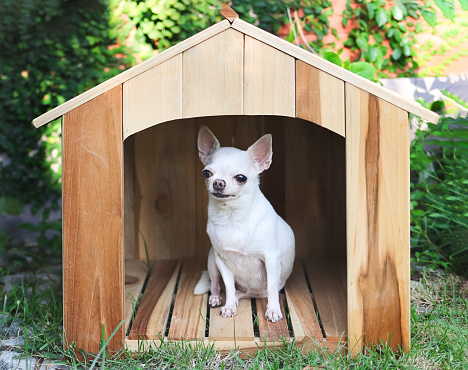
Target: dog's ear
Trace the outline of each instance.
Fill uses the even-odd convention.
[[[207,127],[203,125],[200,128],[198,135],[198,146],[199,156],[202,162],[205,166],[208,158],[214,151],[220,147],[219,141],[217,139],[214,135]]]
[[[266,134],[256,141],[253,145],[249,147],[247,151],[258,172],[260,173],[269,168],[271,164],[272,160],[272,138],[271,134]]]

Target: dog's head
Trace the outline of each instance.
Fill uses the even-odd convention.
[[[272,160],[272,136],[269,134],[264,135],[245,151],[230,147],[220,147],[219,142],[212,132],[205,126],[201,126],[198,136],[198,148],[200,158],[205,167],[203,170],[203,176],[206,180],[207,189],[213,198],[226,200],[239,197],[248,193],[252,193],[258,185],[259,180],[258,175],[270,167]]]

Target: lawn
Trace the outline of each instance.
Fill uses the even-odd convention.
[[[356,356],[349,355],[344,351],[333,353],[317,350],[305,352],[294,343],[284,343],[282,348],[268,348],[259,350],[255,355],[247,356],[239,351],[222,354],[210,347],[188,343],[166,342],[161,347],[134,354],[124,350],[120,356],[112,358],[104,353],[99,356],[99,362],[93,364],[91,355],[87,356],[88,361],[80,361],[72,350],[66,351],[62,348],[62,301],[60,284],[51,284],[45,289],[33,276],[29,276],[29,281],[12,286],[10,291],[3,295],[1,324],[4,341],[0,341],[0,351],[16,351],[19,359],[23,359],[22,367],[38,368],[42,364],[67,365],[76,368],[108,368],[131,369],[135,368],[164,369],[194,368],[199,369],[345,369],[413,369],[462,369],[468,367],[468,281],[456,276],[440,272],[427,271],[411,282],[412,302],[411,313],[412,339],[409,353],[395,352],[383,345],[368,349]],[[16,344],[5,339],[18,337]]]

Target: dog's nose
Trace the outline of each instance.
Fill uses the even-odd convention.
[[[225,181],[220,179],[215,179],[213,183],[213,186],[215,190],[220,191],[224,189],[226,185]]]

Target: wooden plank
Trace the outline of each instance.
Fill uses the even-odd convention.
[[[254,340],[254,334],[252,317],[251,300],[249,299],[240,299],[237,308],[237,316],[234,317],[224,318],[220,315],[220,307],[210,307],[209,336],[210,341],[226,341],[230,340],[235,341],[243,341]],[[225,304],[225,295],[223,291],[222,296],[222,303]]]
[[[260,338],[261,341],[274,342],[283,340],[284,338],[287,339],[290,337],[284,307],[284,297],[280,294],[280,303],[281,311],[284,317],[279,321],[274,323],[266,320],[265,315],[267,304],[267,298],[256,298],[256,306]]]
[[[244,88],[244,114],[249,115],[275,115],[295,117],[295,62],[294,58],[268,45],[247,36],[245,40]]]
[[[228,351],[241,350],[237,355],[242,358],[246,355],[255,356],[258,352],[258,348],[269,348],[270,350],[274,348],[283,348],[283,342],[267,342],[256,339],[252,341],[216,341],[212,342],[207,339],[203,340],[191,342],[193,344],[201,344],[205,346],[205,348],[212,347],[217,350],[221,351],[222,354],[226,355]],[[319,343],[308,340],[295,342],[305,355],[312,349],[333,353],[338,350],[342,356],[346,354],[345,348],[342,343],[334,342],[321,342]],[[161,341],[161,340],[142,341],[125,339],[125,344],[127,349],[135,353],[141,353],[142,350],[148,350],[157,348],[163,344],[167,344],[168,340]],[[295,339],[290,339],[291,341]]]
[[[122,90],[120,85],[106,93],[71,111],[63,118],[63,238],[64,284],[64,333],[67,345],[77,342],[76,349],[81,348],[88,352],[98,353],[102,334],[102,324],[107,339],[124,318],[123,183],[122,103]],[[122,325],[109,344],[109,350],[113,351],[120,347],[125,335]]]
[[[125,332],[127,332],[132,318],[134,315],[134,310],[145,281],[148,270],[146,264],[139,260],[125,260],[125,306],[124,304],[125,311]]]
[[[195,137],[194,126],[186,123],[182,119],[168,123],[161,124],[144,131],[135,134],[135,155],[137,186],[141,196],[137,199],[139,215],[137,221],[137,225],[140,232],[139,245],[139,254],[142,259],[146,259],[145,241],[150,260],[165,259],[174,259],[194,256],[196,240],[195,235],[195,188],[191,180],[195,178],[195,164],[198,160]]]
[[[244,39],[243,34],[232,29],[228,29],[198,45],[187,50],[183,54],[183,118],[204,116],[227,115],[243,114],[243,53]]]
[[[132,68],[127,70],[99,85],[85,92],[55,108],[34,119],[32,123],[36,128],[48,123],[75,108],[91,100],[117,86],[162,63],[171,58],[225,30],[230,28],[230,24],[227,20],[223,20],[176,45],[145,61]]]
[[[208,294],[200,295],[194,295],[193,291],[201,275],[202,270],[205,266],[204,262],[197,259],[185,259],[183,262],[176,298],[174,305],[171,322],[168,335],[168,338],[172,340],[188,340],[205,338],[205,329]]]
[[[285,175],[284,179],[286,190],[286,220],[294,231],[296,240],[296,256],[301,257],[313,256],[318,259],[323,259],[331,257],[345,259],[346,249],[346,222],[345,193],[346,189],[345,176],[345,139],[338,135],[317,125],[301,120],[288,119],[288,123],[285,127]],[[299,173],[301,181],[297,179]]]
[[[139,259],[138,247],[136,248],[138,241],[138,231],[135,226],[137,224],[135,219],[136,215],[135,188],[135,171],[134,148],[134,137],[129,137],[124,143],[124,237],[125,259],[128,260]]]
[[[294,338],[299,342],[309,336],[318,341],[323,341],[323,336],[317,317],[304,272],[302,260],[296,260],[294,266],[293,272],[287,281],[285,288],[287,303],[290,314],[290,318],[294,334]]]
[[[123,84],[123,101],[124,105],[123,122],[123,127],[124,139],[135,133],[162,122],[178,119],[182,118],[182,53],[174,56],[170,59],[137,76]]]
[[[423,107],[419,104],[373,82],[344,69],[299,47],[250,24],[240,19],[235,19],[230,27],[273,47],[325,72],[374,95],[422,118],[430,122],[436,123],[440,117],[437,114]]]
[[[296,60],[296,117],[313,122],[334,132],[345,137],[345,110],[344,83],[343,81],[308,64],[300,60]]]
[[[410,346],[409,287],[410,272],[409,267],[409,142],[408,117],[407,112],[376,97],[359,90],[351,85],[346,85],[347,109],[347,201],[348,321],[349,345],[353,352],[359,352],[362,346],[389,340],[389,346],[396,348],[402,345],[407,352]]]
[[[146,286],[145,292],[139,306],[138,311],[129,334],[129,339],[155,339],[164,337],[173,294],[180,266],[179,260],[157,260],[152,267],[151,275]]]
[[[322,326],[324,330],[327,341],[335,341],[346,340],[347,334],[347,313],[346,290],[346,281],[342,280],[342,275],[340,269],[344,270],[345,266],[336,265],[327,261],[322,261],[310,260],[306,265],[306,269],[312,291],[317,307]]]

